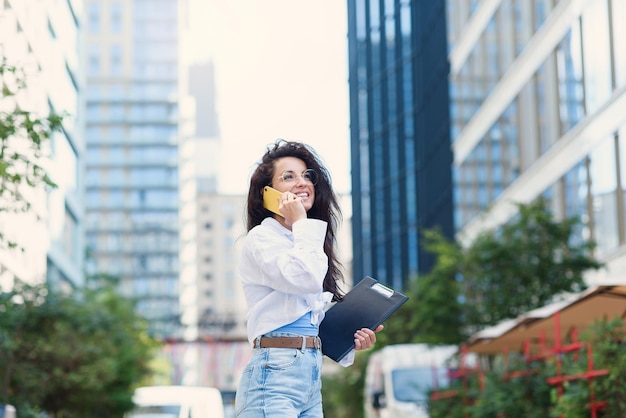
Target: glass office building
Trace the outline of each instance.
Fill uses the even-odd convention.
[[[353,271],[355,282],[367,274],[398,289],[405,287],[408,280],[428,271],[432,265],[432,257],[420,247],[420,231],[425,228],[438,228],[450,239],[453,235],[452,168],[449,113],[447,43],[445,1],[441,0],[348,0],[348,15],[351,155],[353,210]]]
[[[579,239],[592,239],[597,243],[596,256],[607,264],[607,268],[588,276],[588,282],[624,281],[623,271],[626,266],[626,211],[624,187],[626,182],[626,30],[623,23],[626,18],[626,0],[553,1],[549,0],[492,0],[486,1],[452,0],[447,3],[449,39],[450,87],[455,189],[455,223],[460,241],[468,242],[482,230],[502,225],[516,215],[514,202],[529,202],[541,196],[547,198],[554,213],[559,217],[578,216],[584,223],[577,233]]]
[[[179,123],[179,44],[180,14],[178,0],[86,0],[86,50],[84,63],[87,74],[87,104],[86,206],[87,210],[86,240],[89,253],[86,263],[90,274],[105,273],[120,278],[120,289],[123,294],[137,298],[139,312],[149,320],[154,334],[176,338],[181,336],[179,298],[179,145],[181,137]]]

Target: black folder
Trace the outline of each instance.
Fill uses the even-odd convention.
[[[365,327],[374,330],[404,303],[408,300],[407,296],[381,284],[373,278],[366,276],[360,281],[346,294],[342,300],[334,304],[327,310],[319,329],[319,336],[322,342],[322,353],[332,359],[338,362],[354,348],[354,332]]]

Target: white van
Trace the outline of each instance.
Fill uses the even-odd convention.
[[[427,403],[428,391],[436,384],[438,389],[445,388],[449,383],[449,373],[446,361],[453,357],[458,351],[458,346],[448,346],[432,347],[425,344],[400,344],[387,346],[371,354],[366,368],[364,402],[365,418],[428,418]]]
[[[218,389],[209,387],[179,386],[148,386],[136,389],[132,399],[136,407],[126,414],[124,418],[224,418],[224,412],[221,394]]]
[[[14,406],[7,404],[0,404],[0,418],[16,418],[16,410]]]

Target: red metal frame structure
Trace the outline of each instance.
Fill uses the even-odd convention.
[[[587,405],[591,414],[591,418],[597,418],[600,410],[606,406],[607,402],[603,400],[595,400],[594,379],[610,374],[608,369],[594,369],[593,360],[593,349],[591,344],[578,341],[578,332],[576,328],[570,329],[571,342],[562,345],[561,336],[560,312],[555,312],[553,316],[554,320],[554,347],[550,348],[546,346],[545,334],[541,333],[539,340],[539,350],[532,354],[530,338],[524,341],[524,355],[526,364],[535,361],[546,361],[550,359],[555,361],[556,370],[554,376],[548,378],[547,382],[557,388],[557,395],[559,399],[564,395],[564,383],[579,380],[588,380],[590,389],[590,401]],[[473,402],[467,396],[468,377],[474,374],[478,374],[480,391],[484,389],[484,373],[479,366],[469,368],[465,366],[465,358],[467,351],[464,346],[461,350],[460,368],[455,371],[451,371],[451,378],[462,378],[463,386],[462,391],[456,390],[433,391],[430,398],[435,401],[452,398],[463,395],[463,405],[469,405]],[[585,372],[567,375],[562,373],[563,355],[575,355],[574,360],[578,360],[579,354],[586,349],[587,370]],[[508,371],[508,349],[503,354],[504,358],[505,370],[503,381],[528,375],[533,372],[529,369]],[[437,387],[436,376],[433,387]],[[502,414],[497,418],[505,418]]]
[[[598,411],[606,406],[606,401],[599,401],[595,400],[594,383],[595,378],[609,374],[609,370],[605,369],[598,370],[594,370],[593,365],[593,353],[591,345],[576,341],[566,345],[561,345],[560,331],[560,315],[557,311],[554,315],[555,327],[555,347],[551,350],[556,362],[556,375],[547,379],[549,384],[557,387],[557,393],[559,398],[563,395],[565,382],[580,380],[588,380],[590,388],[590,402],[587,406],[591,412],[591,418],[597,418]],[[586,347],[587,354],[587,371],[581,373],[566,375],[562,375],[562,354],[577,353]]]
[[[462,402],[464,406],[469,406],[475,401],[468,396],[469,382],[468,380],[470,376],[477,375],[480,390],[484,390],[484,374],[479,365],[478,364],[474,367],[469,367],[466,365],[467,351],[466,347],[462,346],[460,351],[459,366],[456,370],[449,369],[448,372],[450,379],[461,379],[462,383],[462,390],[446,390],[440,391],[436,389],[438,386],[437,377],[435,372],[433,372],[433,387],[435,389],[431,394],[431,399],[437,401],[462,396]],[[464,418],[469,418],[468,414],[464,414]]]

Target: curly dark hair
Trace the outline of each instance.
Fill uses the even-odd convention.
[[[332,188],[330,174],[315,151],[309,146],[303,143],[277,139],[274,144],[269,146],[258,165],[251,176],[246,208],[247,216],[247,230],[249,231],[268,217],[272,217],[273,213],[263,207],[262,191],[264,186],[270,185],[274,174],[274,162],[284,157],[294,157],[303,161],[307,168],[314,169],[318,174],[319,179],[315,187],[315,200],[307,215],[311,218],[326,221],[328,226],[324,243],[324,249],[329,261],[329,267],[323,284],[324,290],[333,294],[333,300],[340,300],[343,294],[337,283],[343,280],[343,275],[336,251],[336,231],[342,216],[337,197]]]

